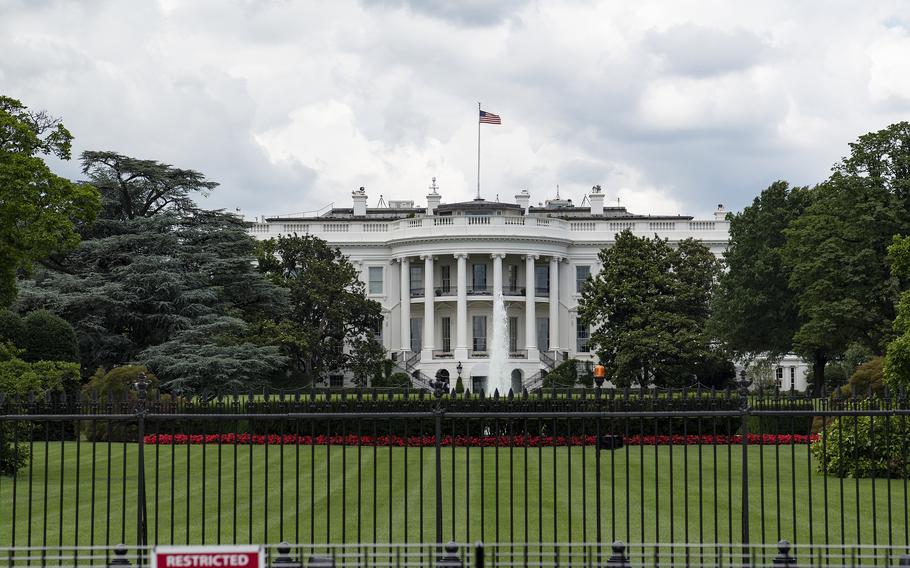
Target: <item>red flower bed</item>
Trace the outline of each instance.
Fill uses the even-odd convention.
[[[249,445],[322,445],[353,446],[434,447],[436,442],[434,436],[412,436],[407,438],[399,436],[362,436],[352,435],[344,436],[277,434],[262,435],[246,433],[228,434],[152,434],[144,437],[145,444],[172,445],[228,444]],[[510,447],[589,446],[597,445],[596,436],[518,436],[444,436],[440,445],[447,447]],[[623,437],[624,445],[737,445],[742,443],[742,436],[680,435],[638,436]],[[745,443],[755,445],[792,445],[813,443],[818,435],[763,434],[749,434]]]

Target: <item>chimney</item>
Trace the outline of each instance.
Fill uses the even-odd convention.
[[[436,208],[440,205],[441,201],[441,195],[437,192],[438,188],[436,184],[436,178],[432,177],[432,182],[429,188],[431,191],[427,196],[427,215],[433,215]]]
[[[600,185],[594,185],[588,197],[590,205],[591,215],[603,215],[604,205],[604,198],[605,198]]]
[[[718,204],[716,209],[714,213],[715,220],[720,221],[725,220],[727,212],[724,208],[723,204]]]
[[[529,213],[528,212],[530,201],[530,195],[527,189],[523,189],[521,192],[515,195],[516,203],[521,206],[525,214]]]
[[[359,189],[352,192],[353,202],[353,216],[366,216],[367,212],[367,197],[364,186],[359,188]]]

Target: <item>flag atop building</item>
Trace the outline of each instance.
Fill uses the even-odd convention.
[[[495,114],[480,110],[479,113],[479,122],[481,123],[501,125],[501,120],[500,116]]]

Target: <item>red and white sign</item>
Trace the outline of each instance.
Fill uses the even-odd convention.
[[[152,550],[151,563],[151,568],[265,568],[264,549],[260,546],[233,546],[157,546]]]

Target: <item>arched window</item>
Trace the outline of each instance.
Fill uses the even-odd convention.
[[[523,375],[521,369],[514,369],[511,373],[511,388],[514,394],[518,394],[522,392],[523,388]]]
[[[448,370],[444,369],[441,369],[436,372],[435,376],[437,380],[449,384],[450,378],[450,374]]]

